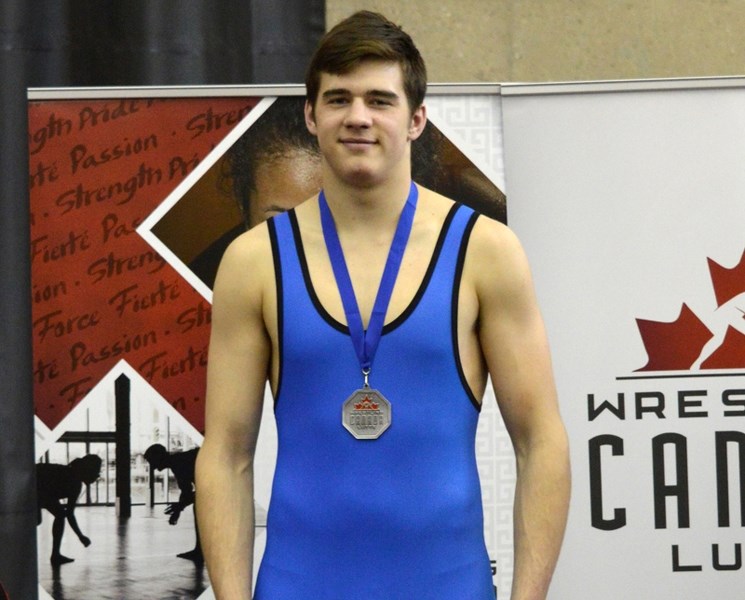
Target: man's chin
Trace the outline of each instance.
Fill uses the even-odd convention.
[[[348,180],[348,184],[352,187],[366,190],[375,188],[379,183],[379,179],[373,177],[365,176],[358,176]]]
[[[374,187],[382,181],[383,179],[379,173],[372,169],[366,166],[359,166],[348,169],[341,175],[341,179],[348,185],[365,189]]]

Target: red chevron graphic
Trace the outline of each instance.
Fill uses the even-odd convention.
[[[203,430],[203,412],[210,306],[185,280],[134,231],[137,227],[259,100],[255,98],[190,98],[186,99],[134,99],[87,101],[42,101],[29,105],[29,127],[34,389],[35,414],[52,429],[120,359],[125,359],[199,430]]]

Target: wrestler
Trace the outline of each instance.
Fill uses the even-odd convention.
[[[559,412],[546,337],[525,256],[514,234],[506,227],[411,181],[411,145],[426,126],[424,62],[408,34],[379,14],[360,11],[324,35],[308,69],[305,120],[321,151],[322,192],[240,236],[225,252],[215,283],[204,443],[197,464],[198,517],[209,572],[217,599],[251,598],[253,546],[253,462],[266,382],[271,386],[278,431],[278,457],[267,521],[267,541],[254,598],[477,599],[495,598],[483,533],[483,519],[474,445],[477,420],[488,375],[517,454],[513,600],[545,599],[565,528],[569,491],[569,465],[566,433]]]

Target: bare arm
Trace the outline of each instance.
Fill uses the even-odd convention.
[[[201,542],[216,598],[223,600],[251,599],[254,531],[253,462],[270,357],[270,344],[263,318],[264,285],[271,270],[271,253],[265,227],[259,227],[240,238],[228,248],[220,266],[214,289],[212,328],[208,364],[205,438],[197,458],[196,468],[197,512]]]
[[[73,490],[68,497],[67,504],[65,509],[66,513],[66,518],[69,524],[83,545],[87,547],[91,544],[90,539],[84,535],[79,527],[75,514],[75,509],[77,505],[77,500],[83,488],[82,483],[76,482]]]
[[[545,598],[558,557],[566,524],[570,490],[570,474],[567,435],[560,416],[545,329],[536,301],[527,260],[517,239],[508,228],[481,218],[474,230],[468,266],[474,274],[479,306],[478,334],[503,418],[515,448],[517,464],[517,478],[514,511],[515,566],[511,600],[541,600]]]

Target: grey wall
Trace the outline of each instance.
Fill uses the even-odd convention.
[[[381,12],[404,27],[415,39],[427,63],[431,82],[514,82],[594,80],[736,75],[745,74],[745,3],[741,0],[492,0],[406,0],[326,0],[327,27],[356,10],[364,8]]]

